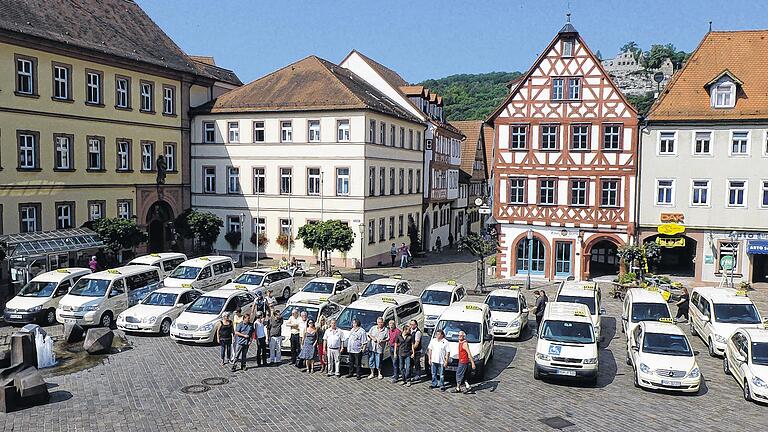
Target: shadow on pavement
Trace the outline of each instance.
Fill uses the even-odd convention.
[[[607,349],[611,344],[612,340],[616,337],[617,329],[617,322],[616,318],[612,317],[603,317],[601,324],[601,338],[600,349]]]

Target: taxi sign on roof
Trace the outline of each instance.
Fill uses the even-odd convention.
[[[118,270],[114,269],[111,269],[107,270],[108,273],[113,274],[120,274],[120,272]]]
[[[673,319],[668,317],[662,317],[658,319],[659,322],[668,323],[673,323]]]
[[[329,298],[326,296],[322,296],[324,297],[319,297],[318,300],[320,302],[324,302],[328,301]]]
[[[736,297],[737,296],[741,296],[746,297],[747,295],[747,294],[746,290],[739,290],[735,292]]]
[[[508,289],[513,290],[518,290],[522,287],[519,285],[510,285]]]
[[[381,297],[381,301],[387,303],[397,304],[397,302],[395,298],[391,297]]]
[[[587,284],[582,286],[582,289],[589,290],[593,290],[595,289],[595,285],[591,284]]]
[[[210,258],[208,257],[200,257],[199,259],[202,261],[210,261]]]
[[[151,254],[150,255],[150,256],[154,257],[158,257],[161,256],[157,253],[153,253]]]
[[[402,279],[402,275],[398,274],[396,274],[391,277],[394,279]]]
[[[652,292],[656,292],[658,291],[658,287],[654,286],[647,286],[645,289]]]
[[[273,270],[278,270],[278,266],[271,266],[270,268]]]
[[[236,284],[235,287],[237,289],[246,289],[248,288],[244,285],[240,284]]]
[[[71,272],[67,269],[57,269],[56,272],[61,273],[69,273]]]
[[[332,277],[335,279],[342,279],[342,275],[340,274],[334,274]]]
[[[586,315],[583,311],[579,310],[574,310],[574,316],[582,317],[586,317]]]
[[[191,288],[192,286],[191,284],[187,283],[183,283],[181,286],[184,288]]]
[[[468,310],[481,310],[481,308],[479,306],[475,305],[465,305],[465,309]]]
[[[456,286],[457,284],[456,280],[451,279],[447,281],[447,285],[452,286]]]

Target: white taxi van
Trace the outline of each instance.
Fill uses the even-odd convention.
[[[623,305],[621,320],[622,320],[622,332],[631,335],[634,329],[639,323],[647,321],[657,322],[660,320],[666,320],[672,318],[669,307],[661,292],[656,288],[632,288],[627,291]]]
[[[534,378],[538,380],[546,376],[583,379],[594,385],[597,381],[598,371],[598,346],[593,324],[588,307],[581,303],[571,303],[549,302],[546,307],[536,348],[534,370]]]
[[[439,282],[426,287],[420,296],[424,311],[425,318],[424,327],[425,331],[431,334],[436,325],[438,320],[443,312],[451,305],[464,299],[467,295],[466,290],[463,285],[459,284],[454,280],[449,280],[446,282]]]
[[[710,356],[717,356],[723,354],[729,337],[739,328],[763,328],[762,318],[758,310],[745,291],[739,291],[729,288],[702,287],[693,289],[690,299],[690,330],[692,335],[698,335],[707,345]]]
[[[23,287],[18,294],[6,303],[3,316],[5,321],[12,324],[41,323],[51,325],[56,323],[56,309],[60,301],[68,292],[71,287],[83,276],[91,273],[91,269],[83,268],[63,268],[39,274]]]
[[[627,363],[634,368],[634,386],[643,388],[691,393],[698,393],[701,382],[701,373],[688,339],[680,328],[674,324],[672,318],[663,318],[658,321],[643,321],[635,325],[627,340]]]
[[[158,333],[166,336],[170,331],[171,324],[182,312],[186,307],[200,296],[202,292],[189,288],[161,288],[150,293],[138,304],[117,315],[116,324],[119,329],[130,332]]]
[[[353,319],[357,318],[366,332],[377,323],[377,318],[383,317],[386,326],[390,320],[394,320],[397,327],[402,328],[403,325],[411,320],[416,320],[420,330],[424,324],[424,314],[420,298],[406,294],[378,294],[372,296],[360,298],[343,309],[337,318],[337,327],[342,330],[342,339],[346,340],[351,329]],[[349,356],[345,353],[340,356],[342,365],[349,365]],[[364,354],[362,364],[365,368],[368,364],[367,355]],[[382,360],[389,357],[389,349],[385,349]]]
[[[234,265],[232,259],[226,256],[205,256],[185,261],[178,265],[174,270],[163,282],[164,286],[171,287],[188,288],[192,288],[205,291],[213,290],[231,282],[234,278]]]
[[[137,257],[130,261],[125,265],[148,265],[158,267],[160,271],[161,278],[166,278],[178,265],[187,260],[186,254],[174,252],[168,252],[166,253],[153,253]]]
[[[340,276],[332,277],[320,277],[314,278],[307,282],[301,289],[289,299],[289,302],[315,301],[324,302],[333,302],[339,304],[347,305],[357,300],[360,294],[357,285],[353,283],[349,280]]]
[[[367,297],[379,294],[411,294],[412,290],[408,281],[401,279],[400,275],[396,275],[391,278],[381,278],[374,281],[367,286],[360,296],[361,297]]]
[[[290,329],[287,322],[294,310],[298,310],[299,314],[303,312],[307,312],[308,321],[312,321],[316,323],[320,316],[325,316],[326,320],[336,315],[342,310],[342,306],[333,302],[325,300],[323,301],[315,299],[306,299],[297,301],[291,300],[286,304],[281,313],[283,321],[281,329],[281,335],[283,338],[281,344],[281,351],[290,351]],[[317,342],[322,344],[322,341]]]
[[[528,324],[529,310],[525,297],[519,287],[511,287],[508,289],[498,289],[494,290],[487,295],[483,302],[489,306],[491,313],[491,322],[493,334],[498,337],[513,338],[519,338]]]
[[[239,308],[243,311],[248,311],[255,299],[252,293],[239,289],[218,289],[203,294],[186,307],[176,319],[171,323],[170,334],[171,339],[178,341],[201,343],[210,343],[216,340],[214,330],[218,321],[226,314],[232,315]]]
[[[564,281],[559,288],[555,298],[555,302],[568,303],[578,303],[586,305],[593,323],[595,337],[597,341],[601,341],[601,315],[605,314],[605,310],[601,305],[601,291],[597,283],[585,281],[581,282],[569,281]]]
[[[83,326],[99,325],[105,327],[111,327],[115,317],[124,310],[136,304],[151,292],[159,288],[160,284],[160,275],[158,267],[138,265],[131,265],[94,273],[81,277],[68,293],[60,301],[56,311],[57,321],[64,324],[73,323]]]
[[[742,386],[744,399],[748,401],[755,401],[768,404],[768,329],[738,329],[728,340],[723,361],[723,369],[726,375],[732,375],[738,383]]]
[[[220,287],[224,289],[244,289],[254,294],[261,292],[265,295],[267,290],[272,290],[275,296],[279,296],[286,300],[291,296],[295,286],[295,279],[293,275],[285,270],[280,270],[276,267],[272,268],[260,268],[248,270],[244,272],[233,281]]]
[[[458,367],[458,333],[463,330],[476,366],[471,372],[471,377],[482,381],[489,362],[493,356],[494,338],[491,329],[491,311],[487,304],[476,302],[469,302],[463,301],[452,304],[442,313],[435,329],[443,331],[448,342],[450,357],[446,371],[455,372]]]

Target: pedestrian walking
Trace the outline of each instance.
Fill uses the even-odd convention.
[[[411,255],[411,253],[407,245],[403,242],[400,247],[399,250],[401,256],[400,261],[400,268],[403,269],[403,268],[407,267],[409,258]]]
[[[454,237],[452,233],[449,233],[448,239],[449,243],[449,249],[453,249],[454,243]]]
[[[437,236],[436,242],[435,244],[436,250],[438,253],[441,252],[442,245],[442,241],[440,236]]]
[[[444,332],[441,328],[435,331],[435,337],[430,342],[427,350],[430,361],[432,379],[431,384],[431,388],[437,388],[439,383],[440,390],[445,392],[445,368],[447,367],[450,354],[449,353],[449,346],[448,342],[445,338]]]
[[[273,311],[274,311],[277,304],[277,299],[274,297],[272,289],[268,289],[267,294],[265,298],[267,305],[269,309],[269,315],[272,315]]]
[[[679,299],[675,304],[677,305],[678,309],[675,321],[678,322],[687,322],[689,319],[689,308],[690,298],[689,293],[686,287],[682,287],[682,292]],[[685,317],[685,320],[681,320],[681,317]]]
[[[314,321],[308,320],[306,329],[302,341],[302,349],[299,355],[299,358],[305,361],[306,367],[306,372],[310,373],[314,372],[314,366],[315,350],[317,342],[317,330]]]
[[[257,312],[253,327],[254,325],[254,338],[256,342],[256,352],[257,366],[266,366],[268,357],[267,348],[267,330],[264,321],[264,317],[261,312]]]
[[[365,330],[361,328],[359,319],[354,318],[352,322],[352,327],[347,338],[346,345],[342,350],[346,350],[349,354],[349,370],[347,376],[349,378],[353,376],[353,370],[358,380],[362,379],[361,368],[362,356],[367,345],[367,334]]]
[[[394,267],[396,259],[398,252],[398,248],[397,248],[395,243],[392,243],[390,251],[391,259],[391,266]]]
[[[401,383],[404,385],[411,386],[411,382],[409,381],[410,363],[413,356],[413,337],[411,333],[410,325],[406,324],[403,327],[402,333],[398,336],[396,345],[399,362],[399,368],[401,372],[403,382]]]
[[[418,324],[416,320],[411,320],[409,324],[411,333],[413,340],[412,347],[413,354],[411,364],[413,371],[411,375],[411,381],[416,382],[421,379],[421,363],[422,349],[421,340],[423,335],[422,331],[418,328]]]
[[[98,268],[98,261],[96,260],[96,256],[92,256],[89,262],[89,268],[90,268],[92,272],[96,272]]]
[[[267,301],[264,297],[263,292],[259,291],[256,294],[256,299],[253,303],[251,309],[251,313],[250,311],[252,317],[256,317],[260,313],[264,317],[268,316],[268,309],[269,309]]]
[[[217,324],[215,335],[216,335],[216,340],[220,346],[220,354],[222,362],[222,366],[226,365],[226,363],[232,361],[232,342],[234,331],[234,326],[228,313],[225,314]]]
[[[331,319],[329,323],[329,328],[324,332],[323,339],[324,350],[326,353],[328,366],[327,375],[329,376],[334,375],[339,378],[340,374],[340,353],[342,346],[342,340],[343,336],[341,330],[337,328],[336,319]]]
[[[298,361],[298,356],[300,344],[300,329],[301,319],[299,315],[299,311],[296,307],[292,311],[290,316],[287,321],[287,325],[290,330],[290,342],[291,364],[296,365]]]
[[[470,365],[473,371],[476,367],[468,343],[466,340],[466,335],[464,331],[459,331],[458,338],[458,365],[456,373],[456,386],[455,393],[461,393],[461,383],[465,384],[467,394],[472,390],[468,380],[467,370]]]
[[[379,379],[384,379],[381,369],[381,359],[388,343],[389,332],[385,325],[382,317],[378,317],[376,324],[371,327],[368,333],[368,337],[371,344],[371,348],[369,352],[369,367],[371,371],[368,379],[373,379],[377,370]]]
[[[537,337],[539,336],[540,326],[543,320],[545,310],[548,299],[545,294],[543,290],[534,290],[535,302],[534,311],[536,323],[536,328],[535,332]]]
[[[269,355],[268,364],[280,364],[281,362],[282,332],[282,328],[283,320],[278,310],[274,309],[270,318],[267,323],[269,338]]]
[[[247,368],[246,362],[248,349],[250,344],[253,333],[253,326],[250,321],[250,314],[245,314],[241,323],[236,328],[235,332],[237,349],[235,353],[234,363],[231,370],[236,372],[237,362],[239,359],[241,366],[241,370],[245,371]]]
[[[233,328],[236,329],[243,320],[243,316],[241,308],[237,308],[232,319],[233,323]],[[233,357],[230,363],[234,364],[235,360],[234,356],[237,351],[238,347],[237,348],[236,338],[233,337],[232,343],[232,347]]]
[[[317,347],[318,357],[320,365],[320,371],[321,373],[326,371],[327,365],[324,346],[323,342],[324,340],[324,334],[327,327],[326,318],[324,315],[321,315],[318,320],[316,324],[317,336]]]
[[[388,331],[388,341],[389,347],[390,357],[392,364],[393,372],[392,379],[392,383],[396,383],[398,381],[399,373],[399,362],[398,355],[396,349],[397,339],[401,332],[396,326],[394,320],[390,320],[388,323],[389,330]]]

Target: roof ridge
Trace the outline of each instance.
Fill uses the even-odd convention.
[[[326,63],[342,69],[344,69],[351,73],[351,71],[327,60],[326,60],[314,55],[310,56],[321,64],[323,68],[346,92],[365,106],[370,107],[367,103],[354,92],[344,83],[340,80],[335,71],[331,70]]]

